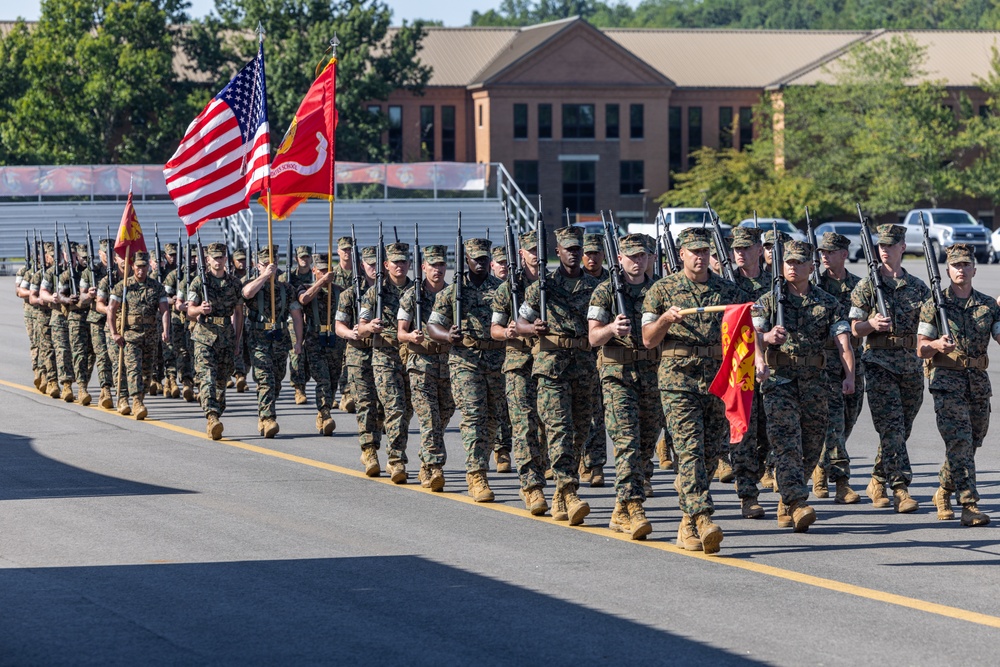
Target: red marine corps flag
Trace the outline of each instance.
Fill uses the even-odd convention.
[[[726,407],[726,415],[730,422],[730,443],[739,443],[747,432],[753,397],[755,370],[755,334],[750,315],[751,303],[726,305],[722,325],[722,336],[723,358],[719,371],[710,388],[710,392],[722,399]]]
[[[131,187],[114,244],[114,249],[117,255],[126,259],[137,251],[147,251],[142,229],[138,220],[133,203],[133,197]]]
[[[309,198],[317,198],[332,201],[334,197],[334,164],[337,115],[335,104],[337,59],[333,56],[314,81],[297,111],[271,165],[271,192],[260,197],[259,201],[275,218],[283,219],[289,216],[302,201]]]

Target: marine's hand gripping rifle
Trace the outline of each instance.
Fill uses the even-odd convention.
[[[775,301],[775,315],[773,323],[774,327],[784,327],[785,320],[784,315],[784,308],[787,298],[786,281],[783,274],[783,249],[778,232],[776,222],[772,220],[772,229],[775,241],[772,251],[772,289],[774,293]]]
[[[513,228],[506,202],[504,206],[505,224],[505,249],[508,259],[508,266],[507,281],[509,286],[512,311],[512,318],[516,320],[519,308],[517,289],[521,282],[523,269],[519,253],[516,235]]]
[[[601,215],[604,228],[603,242],[609,265],[609,274],[618,314],[628,316],[624,298],[624,272],[619,261],[619,253],[617,237],[614,230],[614,222],[606,220],[602,210]]]
[[[818,285],[820,281],[821,269],[817,239],[815,234],[815,230],[811,223],[808,206],[806,206],[805,211],[807,238],[808,242],[813,246],[813,270],[811,276],[811,280],[814,285]]]

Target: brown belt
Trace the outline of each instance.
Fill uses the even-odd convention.
[[[640,361],[649,361],[654,362],[660,360],[660,351],[659,347],[652,349],[639,349],[622,346],[603,346],[598,353],[598,365],[601,366],[608,364],[625,365],[634,363]]]
[[[527,353],[530,352],[531,348],[523,338],[514,338],[505,340],[506,348],[509,350],[514,350]]]
[[[148,317],[132,315],[127,315],[127,325],[132,326],[141,325],[146,326],[150,326],[154,325],[156,321],[156,317]]]
[[[768,366],[773,367],[804,367],[825,368],[826,364],[826,355],[822,353],[815,355],[810,355],[804,356],[788,354],[779,350],[768,348],[765,353],[765,360]]]
[[[534,346],[532,351],[551,351],[563,349],[577,349],[591,352],[592,348],[587,337],[574,337],[550,335],[541,335]]]
[[[868,334],[866,345],[866,349],[915,349],[916,345],[916,335],[912,334],[903,336],[897,336],[881,333]]]
[[[417,343],[407,342],[406,346],[409,351],[413,353],[428,355],[435,355],[444,353],[450,351],[451,345],[432,341],[426,341],[423,343]]]
[[[367,339],[353,340],[347,339],[347,344],[357,349],[363,350],[367,350],[372,348],[372,339]]]
[[[704,346],[692,346],[676,341],[667,341],[662,346],[661,357],[694,357],[709,358],[717,360],[722,360],[722,345]]]
[[[480,339],[465,335],[460,343],[455,344],[455,347],[482,350],[498,350],[506,347],[506,341],[499,341],[491,339]]]
[[[391,338],[382,334],[375,333],[372,337],[372,347],[376,349],[391,348],[398,348],[399,344],[398,340],[394,338]]]
[[[970,357],[962,353],[956,351],[946,355],[938,353],[928,362],[931,367],[951,369],[971,369],[984,370],[988,367],[989,361],[988,355],[984,355],[979,357]]]

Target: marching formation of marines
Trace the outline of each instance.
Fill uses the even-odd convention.
[[[776,491],[778,526],[804,533],[818,517],[808,497],[827,498],[832,481],[837,504],[855,504],[847,444],[867,393],[879,448],[865,493],[875,507],[916,512],[907,441],[928,380],[946,456],[932,500],[939,520],[959,518],[963,526],[984,526],[991,519],[979,508],[974,456],[988,431],[991,389],[987,372],[989,338],[1000,341],[1000,304],[972,287],[977,265],[971,248],[958,242],[946,250],[949,285],[943,286],[934,261],[928,261],[929,285],[901,267],[906,235],[900,225],[880,225],[864,247],[869,271],[859,278],[845,269],[849,239],[829,231],[817,242],[794,241],[774,230],[738,226],[725,240],[716,217],[712,226],[686,228],[677,236],[620,235],[612,222],[601,235],[571,225],[555,229],[557,266],[548,268],[545,227],[519,235],[509,222],[504,244],[494,248],[486,238],[458,238],[452,280],[447,279],[449,247],[398,242],[359,249],[353,235],[338,238],[336,261],[305,246],[286,249],[287,270],[278,268],[279,247],[265,245],[250,254],[222,243],[168,245],[163,253],[135,252],[126,263],[103,238],[96,258],[89,243],[36,242],[17,278],[37,390],[57,399],[89,405],[95,370],[99,407],[144,419],[150,393],[200,403],[210,438],[222,438],[227,388],[245,391],[249,375],[256,385],[259,435],[276,437],[282,382],[288,372],[295,404],[307,403],[306,382],[315,381],[316,430],[325,437],[336,430],[332,409],[355,413],[363,469],[369,477],[383,474],[378,452],[385,442],[385,470],[393,483],[406,484],[412,471],[423,488],[444,490],[445,429],[457,410],[469,497],[491,503],[490,459],[497,473],[517,473],[521,498],[528,512],[579,526],[591,511],[580,485],[603,486],[608,439],[614,459],[615,504],[608,527],[642,540],[654,530],[643,505],[652,494],[653,458],[672,468],[680,512],[677,546],[710,554],[720,551],[724,529],[713,521],[712,479],[734,480],[744,520],[765,518],[759,494]],[[723,307],[750,303],[754,386],[745,432],[734,437],[723,400],[709,390],[724,361]],[[419,427],[418,463],[410,467],[407,430],[415,413]]]

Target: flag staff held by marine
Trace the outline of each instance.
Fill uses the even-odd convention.
[[[132,182],[130,178],[130,186],[126,203],[114,243],[114,253],[124,258],[124,268],[122,281],[122,305],[120,313],[120,318],[116,323],[118,332],[123,331],[127,320],[127,302],[128,282],[132,254],[147,251],[143,233],[134,208]],[[119,345],[118,366],[118,374],[115,378],[121,378],[124,371],[124,345]],[[109,266],[114,263],[109,259]]]

